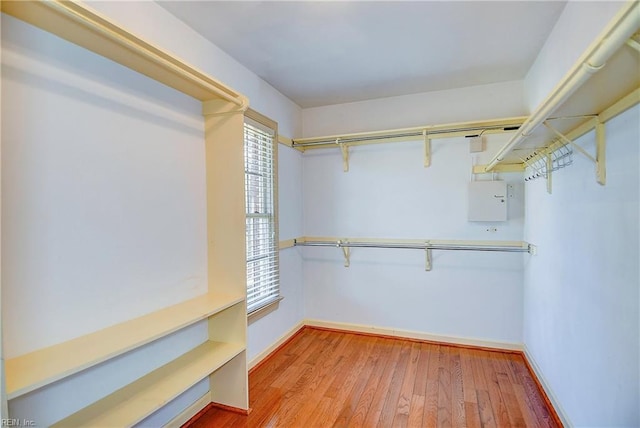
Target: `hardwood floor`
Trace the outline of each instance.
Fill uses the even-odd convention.
[[[552,427],[561,425],[549,407],[520,354],[484,350],[324,330],[306,327],[249,375],[251,413],[247,416],[215,408],[210,409],[187,424],[189,428],[212,427],[264,427],[268,426],[299,427],[437,427],[507,427],[511,426]]]

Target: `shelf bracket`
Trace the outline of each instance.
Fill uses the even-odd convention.
[[[545,120],[544,125],[555,134],[563,141],[569,144],[589,159],[596,163],[597,163],[597,160],[583,148],[572,140],[568,138],[563,134],[559,131],[553,127],[547,122]]]
[[[606,141],[604,124],[596,117],[594,119],[594,127],[596,135],[596,156],[594,157],[579,145],[564,135],[545,121],[544,125],[559,137],[563,141],[569,144],[576,149],[595,164],[596,168],[596,180],[599,184],[604,185],[606,184],[606,156],[605,152],[606,148]]]
[[[346,241],[340,240],[337,242],[337,246],[342,249],[342,250],[344,257],[344,267],[349,267],[350,265],[350,248],[342,245],[342,244],[348,242]]]
[[[423,129],[424,147],[424,167],[429,167],[431,164],[431,140],[428,136],[428,133],[426,129],[424,131]]]
[[[546,179],[547,191],[550,195],[552,192],[552,181],[553,161],[553,157],[552,153],[547,153],[546,158]]]
[[[340,147],[342,155],[343,163],[343,171],[348,173],[349,169],[349,155],[348,146],[343,143],[340,142],[340,138],[336,138],[336,139],[335,143]]]
[[[639,43],[633,38],[631,38],[626,41],[626,43],[627,45],[633,48],[637,51],[640,52],[640,43]]]
[[[596,179],[599,184],[604,186],[606,183],[606,146],[605,125],[596,118],[597,122],[595,126],[596,140]]]
[[[431,271],[432,269],[432,250],[433,249],[429,248],[430,242],[426,240],[425,245],[425,271]]]

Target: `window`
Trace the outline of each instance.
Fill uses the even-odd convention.
[[[249,314],[280,300],[279,283],[279,262],[277,222],[276,164],[277,148],[276,135],[277,131],[275,123],[252,111],[248,111],[245,117],[244,132],[246,221],[247,277],[247,305]]]

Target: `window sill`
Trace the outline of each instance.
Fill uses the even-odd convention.
[[[250,322],[254,321],[269,313],[278,308],[279,302],[284,299],[284,296],[280,295],[269,301],[268,301],[261,306],[253,310],[247,315],[249,323]]]

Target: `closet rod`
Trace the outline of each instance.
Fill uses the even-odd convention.
[[[607,61],[638,29],[640,24],[638,18],[640,10],[640,1],[628,1],[623,8],[598,38],[588,49],[574,66],[563,78],[553,91],[547,96],[526,121],[522,125],[518,131],[496,154],[485,168],[485,172],[489,172],[505,159],[508,154],[529,137],[532,132],[540,125],[569,98],[595,73],[605,66]]]
[[[510,252],[530,252],[531,248],[527,245],[526,247],[491,245],[455,244],[439,244],[425,243],[421,244],[415,243],[383,243],[361,242],[337,241],[333,242],[329,241],[302,241],[294,240],[294,246],[308,246],[327,247],[350,248],[379,248],[398,249],[439,250],[468,251]]]
[[[343,137],[337,136],[324,138],[306,142],[301,139],[293,139],[291,147],[303,147],[318,146],[338,143],[343,144],[390,139],[417,137],[423,138],[425,130],[428,136],[465,132],[473,132],[494,130],[507,132],[517,130],[520,124],[507,123],[509,124],[501,124],[484,126],[462,127],[456,127],[430,130],[429,126],[398,131],[385,134],[377,134],[373,133],[368,135],[364,134],[360,136],[347,136]]]

